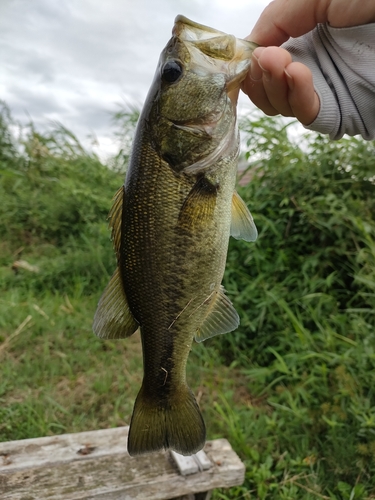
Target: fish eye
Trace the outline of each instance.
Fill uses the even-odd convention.
[[[172,60],[166,62],[162,70],[162,79],[167,83],[175,83],[181,76],[183,72],[183,70],[182,66],[178,61]]]

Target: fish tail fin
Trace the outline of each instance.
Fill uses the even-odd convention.
[[[189,387],[185,385],[180,387],[169,396],[167,404],[161,404],[146,395],[142,386],[135,403],[130,425],[128,440],[128,451],[131,456],[170,448],[183,455],[192,455],[204,447],[206,433],[204,421],[195,398]]]

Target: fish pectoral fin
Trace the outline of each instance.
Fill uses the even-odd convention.
[[[195,339],[197,342],[201,342],[216,335],[227,333],[236,329],[239,324],[239,316],[228,297],[224,294],[224,288],[221,286],[219,290],[215,294],[216,296],[212,298],[207,315],[203,323],[195,335]]]
[[[139,325],[131,313],[127,301],[123,288],[119,271],[119,268],[117,268],[102,295],[99,301],[96,312],[94,317],[93,328],[94,333],[100,338],[107,339],[119,339],[129,337],[138,329]]]
[[[179,228],[185,229],[190,231],[200,229],[206,225],[207,223],[212,221],[216,205],[217,193],[217,187],[210,182],[204,175],[198,177],[197,181],[186,198],[179,214],[178,224]]]
[[[122,214],[123,200],[125,193],[123,185],[116,193],[113,199],[113,204],[111,209],[108,215],[109,221],[109,226],[111,230],[111,236],[118,261],[120,255],[121,235],[121,230]]]
[[[257,239],[258,233],[252,216],[245,203],[235,190],[232,197],[231,220],[231,225],[230,232],[231,236],[237,239],[242,239],[246,241],[254,241]]]

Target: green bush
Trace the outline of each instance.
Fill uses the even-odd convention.
[[[12,121],[7,108],[4,104],[0,114],[0,147],[3,151],[0,160],[0,198],[2,202],[0,208],[0,234],[3,239],[17,244],[45,241],[61,246],[70,238],[78,236],[92,223],[105,220],[110,206],[110,200],[123,181],[123,175],[108,169],[95,155],[84,150],[75,136],[61,125],[57,125],[50,132],[43,135],[37,132],[32,124],[22,131],[22,140],[16,141],[9,132]]]
[[[314,332],[321,332],[328,325],[344,337],[355,337],[358,329],[367,328],[374,320],[375,292],[375,185],[371,176],[375,151],[373,144],[357,139],[344,139],[336,144],[321,136],[309,135],[304,151],[288,140],[287,129],[280,121],[264,118],[258,121],[246,121],[243,126],[248,148],[246,155],[249,165],[242,179],[251,174],[251,181],[238,189],[252,211],[260,233],[254,246],[231,239],[225,283],[241,313],[242,325],[235,335],[225,337],[232,347],[231,352],[237,356],[243,347],[252,347],[258,363],[268,363],[270,359],[266,346],[287,348],[280,332],[289,331],[291,325],[301,344],[309,345],[314,343]]]
[[[241,318],[239,330],[214,341],[226,361],[242,367],[248,378],[248,389],[255,398],[265,398],[267,405],[263,412],[253,408],[246,417],[264,421],[262,426],[257,424],[258,437],[248,438],[264,460],[269,454],[270,443],[274,438],[273,459],[282,450],[300,458],[312,456],[315,464],[310,467],[319,476],[326,489],[337,492],[338,480],[353,487],[362,476],[375,488],[375,189],[373,173],[374,144],[358,139],[344,139],[336,143],[315,134],[308,135],[300,148],[288,138],[288,128],[279,120],[264,118],[257,120],[244,120],[243,129],[247,144],[246,160],[249,164],[239,190],[252,212],[259,231],[258,241],[252,245],[231,239],[225,281],[225,286]]]
[[[41,135],[32,124],[20,131],[20,138],[14,137],[10,128],[15,126],[8,109],[3,103],[0,113],[0,242],[2,250],[0,261],[4,266],[0,271],[0,287],[5,290],[15,288],[39,294],[50,292],[70,293],[79,289],[81,294],[91,295],[104,287],[115,266],[115,260],[106,221],[113,196],[123,182],[123,173],[114,171],[103,165],[95,155],[87,152],[72,133],[59,124],[49,132]],[[13,261],[25,258],[29,264],[37,268],[39,272],[29,272],[22,269],[11,271]]]

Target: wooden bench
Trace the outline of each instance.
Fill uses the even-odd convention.
[[[0,443],[0,498],[6,500],[142,500],[164,500],[168,499],[201,500],[208,500],[214,488],[235,486],[243,483],[245,467],[233,450],[227,440],[219,439],[206,442],[204,452],[192,457],[184,457],[168,452],[161,452],[131,458],[127,452],[127,441],[128,427],[117,428]]]

